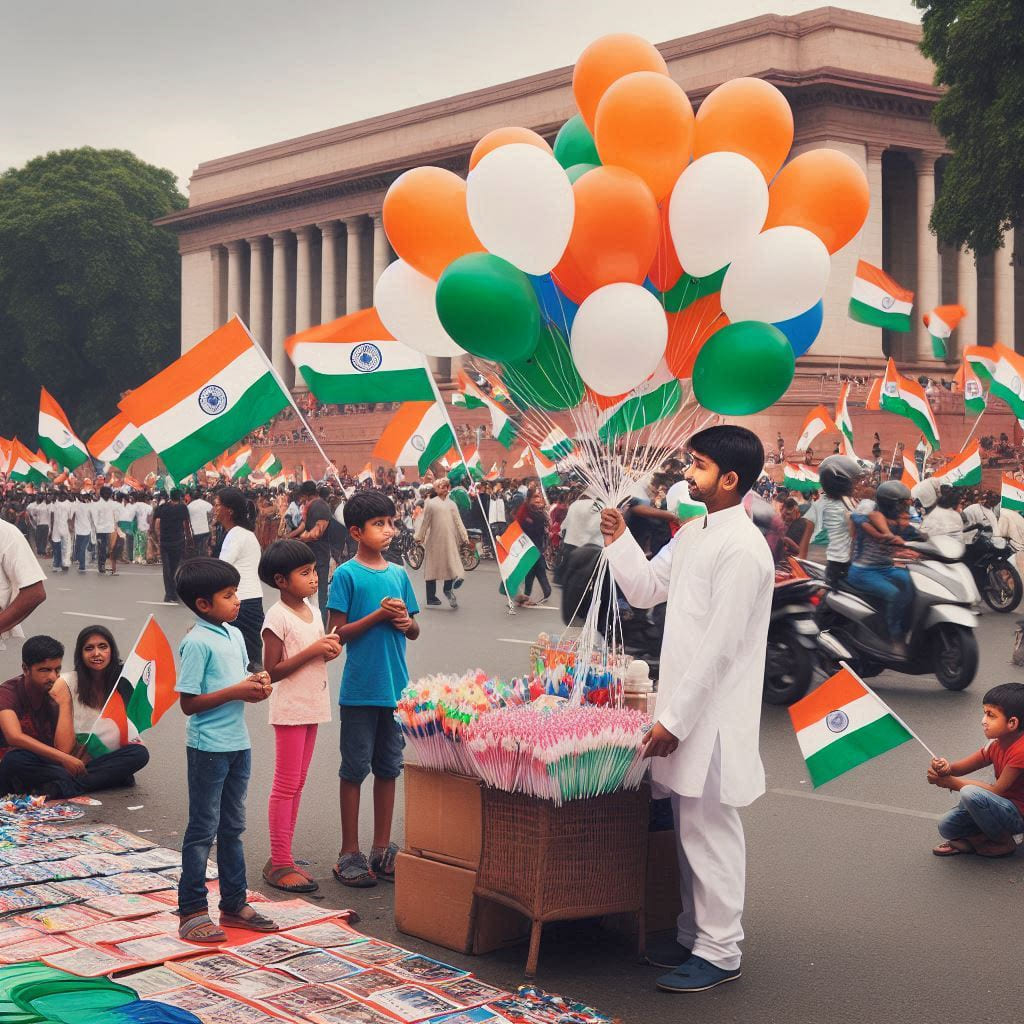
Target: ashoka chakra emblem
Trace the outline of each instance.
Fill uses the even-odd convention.
[[[825,720],[827,728],[834,733],[840,733],[846,730],[849,725],[849,718],[847,714],[841,710],[836,710],[831,712],[827,715]]]
[[[415,434],[411,439],[411,446],[418,451],[424,451],[426,446],[426,442],[423,436],[419,434]]]
[[[357,345],[353,350],[350,357],[351,365],[359,372],[372,372],[379,368],[382,362],[382,356],[379,347],[368,342]]]
[[[890,295],[887,294],[882,297],[881,304],[883,308],[887,310],[891,308],[895,302],[894,298]]]
[[[198,403],[201,410],[208,415],[213,416],[223,413],[227,406],[227,396],[225,390],[218,385],[212,384],[204,387],[200,392],[198,398]]]

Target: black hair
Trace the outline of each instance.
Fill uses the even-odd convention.
[[[1024,728],[1024,683],[1003,683],[989,689],[982,698],[982,703],[996,707],[1008,718],[1018,718],[1018,728]]]
[[[254,503],[244,495],[238,487],[223,487],[215,494],[220,505],[231,512],[235,525],[239,526],[252,531],[256,516],[256,509]]]
[[[276,577],[280,575],[286,578],[292,572],[306,565],[315,564],[316,558],[311,548],[304,542],[292,539],[284,539],[273,542],[262,555],[258,567],[258,575],[262,582],[277,589]]]
[[[331,489],[328,485],[323,485],[318,488],[317,493],[320,498],[326,500],[330,499],[331,493]]]
[[[347,529],[354,527],[363,528],[368,520],[376,517],[387,516],[395,517],[396,511],[393,500],[380,491],[371,489],[357,492],[347,500],[344,509],[344,521]]]
[[[83,628],[77,638],[74,649],[73,660],[77,681],[75,698],[86,706],[99,709],[118,681],[122,665],[116,641],[110,630],[105,626],[97,624]],[[110,645],[110,662],[99,685],[94,687],[92,683],[91,672],[85,665],[83,655],[84,646],[89,638],[99,635]]]
[[[944,509],[955,509],[961,500],[961,496],[957,490],[951,486],[942,484],[940,494],[937,500],[937,507]]]
[[[299,494],[304,496],[317,494],[318,486],[316,482],[312,480],[307,480],[302,482],[298,489]]]
[[[172,488],[169,493],[169,497],[171,501],[176,502],[181,501],[182,497],[182,491],[178,488]]]
[[[63,644],[56,639],[47,635],[38,635],[26,639],[22,647],[22,665],[29,668],[35,665],[48,660],[63,658],[65,651]]]
[[[191,611],[199,616],[195,602],[200,598],[211,601],[216,593],[231,587],[237,587],[240,582],[240,574],[234,566],[220,559],[211,557],[198,557],[185,560],[180,564],[175,574],[175,589],[178,596]]]
[[[750,490],[764,469],[765,455],[762,443],[754,433],[745,428],[732,425],[720,425],[707,428],[692,436],[688,442],[689,449],[708,458],[716,464],[721,474],[736,472],[738,479],[737,492],[741,498]]]
[[[99,494],[101,499],[107,500],[111,498],[113,494],[111,487],[106,485],[102,487],[101,486]]]

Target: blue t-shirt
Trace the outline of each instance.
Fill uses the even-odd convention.
[[[179,648],[180,663],[176,691],[183,694],[200,695],[216,692],[241,681],[249,676],[247,651],[241,631],[229,624],[215,624],[199,619],[183,640]],[[188,716],[186,728],[186,743],[189,747],[210,752],[229,752],[249,749],[251,744],[244,716],[245,701],[233,700],[209,710]]]
[[[408,683],[408,672],[405,658],[407,638],[387,621],[376,625],[345,645],[346,658],[341,683],[339,701],[340,705],[395,707],[401,692]],[[398,598],[404,601],[410,614],[417,614],[420,610],[407,574],[402,567],[390,563],[383,569],[371,569],[352,557],[336,569],[332,580],[326,608],[346,614],[348,623],[355,622],[378,610],[384,598]]]

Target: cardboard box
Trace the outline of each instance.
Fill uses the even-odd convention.
[[[471,777],[425,769],[415,765],[406,765],[404,776],[405,812],[405,846],[413,854],[473,871],[479,866],[481,851],[481,805],[480,780]]]
[[[399,853],[396,864],[395,899],[395,924],[399,931],[461,953],[484,954],[521,941],[529,935],[530,921],[509,908],[485,900],[480,901],[475,941],[470,929],[470,915],[477,872],[407,853]]]

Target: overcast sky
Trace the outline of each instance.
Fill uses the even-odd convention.
[[[156,0],[0,0],[0,170],[51,150],[85,145],[130,149],[145,160],[172,169],[184,189],[195,166],[202,161],[573,63],[584,46],[598,35],[627,30],[659,42],[769,12],[791,14],[823,5],[801,0],[477,0]],[[836,6],[912,21],[920,18],[909,0],[845,0]]]

